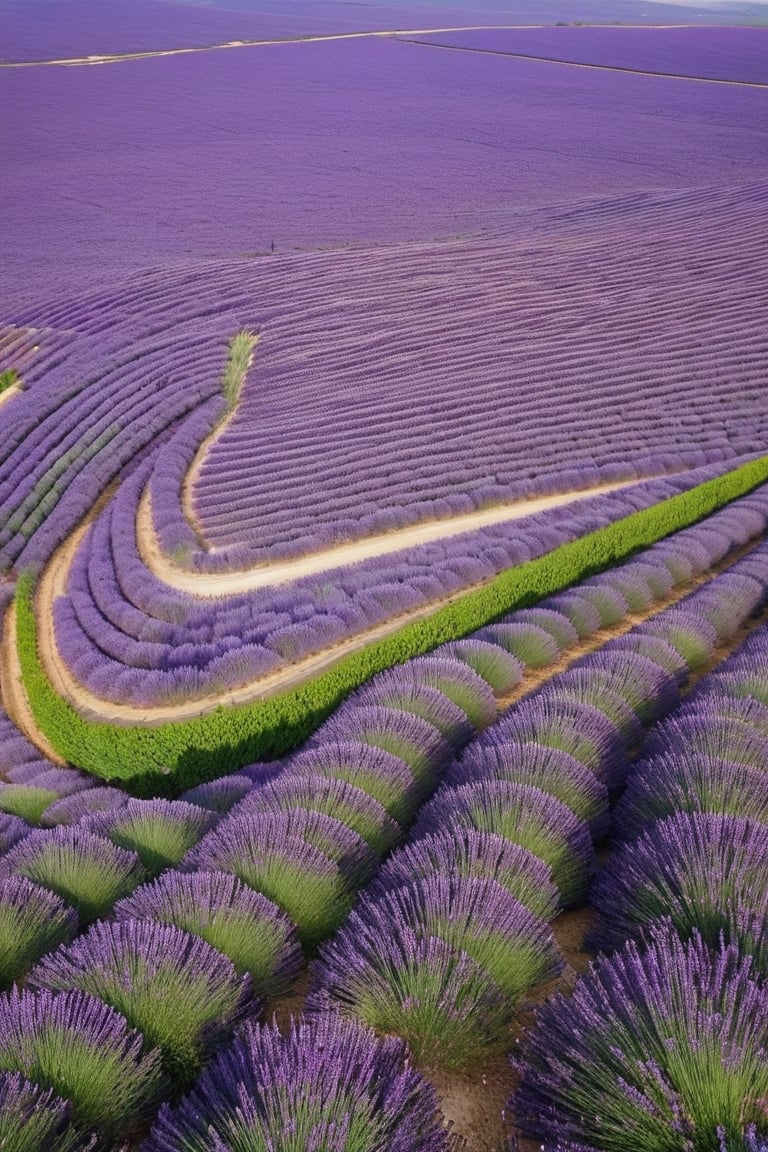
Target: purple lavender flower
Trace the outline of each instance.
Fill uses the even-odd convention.
[[[242,774],[231,774],[197,786],[184,793],[179,799],[220,815],[226,815],[252,788],[252,781],[246,776]]]
[[[768,826],[768,776],[764,769],[697,753],[687,755],[669,752],[636,762],[625,792],[613,812],[613,833],[619,840],[628,841],[638,836],[655,821],[682,812],[742,816]]]
[[[651,660],[673,676],[678,686],[682,686],[688,678],[688,665],[678,650],[659,636],[653,636],[632,631],[609,641],[603,648],[602,652],[623,651],[634,652]]]
[[[643,737],[643,728],[638,715],[619,691],[614,686],[614,681],[611,673],[593,663],[586,665],[574,665],[568,671],[555,676],[540,692],[540,696],[559,697],[588,704],[602,712],[620,732],[627,746],[631,747],[640,743]]]
[[[753,727],[735,719],[724,719],[704,713],[688,713],[687,707],[677,715],[669,718],[654,728],[646,740],[643,751],[647,757],[665,753],[672,747],[676,753],[687,755],[705,755],[759,767],[764,766],[768,761],[768,740],[760,735]]]
[[[388,814],[379,802],[357,787],[343,780],[330,780],[321,776],[301,776],[293,777],[289,768],[279,779],[249,793],[233,812],[235,816],[245,813],[300,809],[324,813],[346,825],[358,833],[376,854],[383,855],[402,837],[402,829]]]
[[[239,974],[248,973],[256,993],[263,996],[273,996],[283,993],[292,984],[302,965],[302,957],[295,926],[276,905],[231,875],[220,872],[179,873],[171,870],[150,884],[144,885],[114,907],[113,916],[115,920],[150,919],[172,924],[200,937],[230,959]]]
[[[70,825],[100,812],[111,811],[124,807],[129,801],[130,797],[118,788],[100,786],[77,792],[54,802],[46,809],[41,819],[45,826],[51,827],[61,824]]]
[[[296,925],[303,943],[311,945],[327,936],[342,920],[351,906],[355,892],[370,876],[376,865],[376,858],[358,834],[330,817],[300,809],[289,811],[228,817],[193,849],[181,863],[184,870],[228,871],[278,905]]]
[[[541,607],[559,612],[569,620],[577,632],[579,639],[586,639],[601,629],[601,619],[598,611],[588,598],[581,595],[577,586],[573,590],[559,594],[541,601]]]
[[[530,851],[497,835],[466,828],[458,828],[423,836],[414,843],[403,846],[390,856],[365,892],[373,898],[420,880],[435,876],[482,877],[495,881],[541,919],[548,921],[554,918],[559,905],[559,892],[552,880],[550,867]]]
[[[412,769],[420,781],[434,785],[435,780],[450,757],[450,747],[437,730],[423,718],[381,707],[341,708],[314,734],[307,747],[319,748],[329,740],[361,742],[385,750],[405,761]]]
[[[705,942],[716,946],[720,938],[738,943],[742,955],[753,954],[757,970],[768,976],[768,924],[765,920],[765,910],[768,905],[768,836],[764,825],[734,816],[682,812],[652,824],[645,833],[613,855],[592,886],[591,902],[599,915],[590,933],[589,945],[593,950],[618,948],[628,937],[639,938],[661,917],[669,917],[680,937],[687,938],[696,928]],[[755,918],[760,918],[755,935]]]
[[[619,693],[640,719],[647,725],[653,724],[675,707],[679,700],[676,680],[652,661],[636,653],[613,650],[602,650],[583,657],[573,666],[577,669],[594,670],[605,675],[610,686]]]
[[[0,989],[6,989],[45,953],[72,937],[77,929],[77,916],[73,909],[67,907],[59,897],[21,876],[11,876],[0,882]]]
[[[636,634],[657,637],[672,645],[684,659],[690,672],[698,670],[712,657],[716,643],[716,634],[714,628],[694,611],[683,606],[679,606],[667,610],[657,616],[639,625],[636,629]]]
[[[498,645],[484,642],[475,635],[461,640],[448,643],[434,650],[434,655],[447,657],[464,662],[487,682],[497,697],[506,696],[521,680],[525,671],[522,663],[504,649],[500,649]]]
[[[216,822],[216,814],[189,803],[158,799],[154,800],[131,800],[124,806],[112,811],[99,813],[88,820],[88,828],[96,834],[107,837],[120,847],[136,852],[144,868],[153,876],[178,862]]]
[[[77,990],[59,993],[14,990],[0,998],[0,1070],[20,1073],[43,1090],[49,1089],[68,1102],[71,1118],[81,1132],[96,1130],[109,1143],[121,1140],[151,1117],[159,1100],[167,1092],[158,1049],[147,1049],[143,1036],[129,1027],[124,1017],[92,995]]]
[[[578,594],[592,604],[599,614],[602,628],[612,627],[625,619],[630,613],[630,608],[626,598],[617,587],[612,587],[610,580],[603,581],[596,579],[578,584]]]
[[[552,636],[561,651],[576,646],[579,642],[579,635],[576,629],[566,615],[551,608],[538,607],[519,610],[506,617],[506,623],[525,623],[539,626]]]
[[[534,623],[506,622],[485,627],[475,634],[478,639],[495,644],[509,652],[527,668],[541,668],[553,663],[559,658],[560,650],[551,633]]]
[[[189,1097],[174,1111],[165,1105],[142,1152],[177,1152],[182,1147],[193,1152],[218,1152],[225,1148],[282,1148],[305,1152],[344,1152],[353,1146],[390,1152],[448,1152],[449,1138],[442,1125],[434,1088],[410,1066],[403,1042],[392,1038],[380,1041],[354,1021],[326,1014],[298,1022],[292,1019],[287,1037],[275,1028],[248,1023],[234,1042],[216,1056]]]
[[[421,811],[414,833],[415,838],[431,833],[440,833],[445,827],[466,828],[498,835],[529,850],[550,866],[564,906],[581,903],[584,899],[594,865],[594,854],[588,826],[559,800],[538,788],[502,781],[483,781],[453,789],[444,789]]]
[[[201,938],[167,923],[128,920],[116,923],[97,923],[82,937],[46,957],[28,974],[29,987],[54,991],[83,990],[110,1005],[143,1034],[146,1043],[161,1048],[165,1068],[177,1083],[188,1084],[200,1070],[205,1055],[225,1038],[241,1018],[260,1009],[260,1001],[254,999],[249,976],[238,977],[232,962]]]
[[[317,747],[297,753],[289,762],[289,770],[294,777],[322,775],[329,779],[345,780],[377,799],[392,818],[402,825],[409,823],[416,809],[425,796],[425,790],[418,782],[411,767],[404,761],[383,749],[361,743],[329,741]]]
[[[404,1040],[418,1065],[434,1067],[466,1067],[505,1047],[512,1004],[481,965],[440,938],[430,937],[402,924],[394,933],[390,923],[384,936],[363,927],[363,934],[354,940],[347,926],[324,951],[313,967],[313,989],[307,1002],[310,1013],[331,1011],[366,1024],[381,1034],[398,1036]]]
[[[50,804],[58,798],[57,792],[52,789],[40,788],[32,784],[0,782],[0,813],[6,813],[17,816],[33,824],[39,824],[43,814]]]
[[[717,675],[704,677],[686,700],[684,713],[687,717],[696,715],[718,717],[728,721],[734,720],[751,727],[763,737],[768,739],[768,706],[750,696],[741,697],[724,694],[722,688],[722,679]]]
[[[465,746],[475,733],[466,713],[439,690],[422,682],[416,675],[408,675],[408,663],[393,669],[399,674],[390,678],[378,677],[349,698],[344,707],[357,706],[365,707],[376,706],[414,714],[432,724],[455,749]]]
[[[439,691],[461,710],[474,729],[481,730],[495,721],[497,712],[494,695],[486,681],[463,662],[443,656],[432,655],[415,658],[375,676],[371,682],[372,687],[388,684],[420,683]]]
[[[558,994],[543,1006],[518,1064],[522,1079],[512,1103],[518,1124],[530,1138],[590,1152],[666,1152],[671,1148],[712,1149],[722,1147],[718,1132],[736,1149],[744,1147],[745,1130],[752,1123],[763,1138],[768,1134],[764,1102],[768,1094],[768,988],[753,977],[750,957],[744,958],[733,945],[711,950],[696,933],[684,944],[668,925],[657,932],[643,953],[633,942],[609,958],[598,959],[568,997]]]
[[[68,1103],[59,1097],[50,1089],[42,1089],[18,1073],[0,1072],[0,1147],[9,1152],[59,1152],[90,1152],[97,1138],[88,1139],[78,1134],[70,1125]]]
[[[82,924],[87,924],[109,911],[118,899],[128,894],[147,877],[136,854],[118,847],[105,838],[94,834],[79,826],[60,826],[54,829],[34,831],[0,859],[0,879],[15,875],[23,876],[55,893],[75,908]]]
[[[611,790],[620,787],[626,773],[626,747],[618,730],[604,714],[590,705],[566,700],[555,701],[542,692],[520,702],[503,715],[497,724],[472,745],[478,749],[486,746],[533,742],[565,751],[586,766]]]
[[[607,834],[610,821],[608,810],[608,793],[604,784],[583,764],[567,753],[553,747],[532,743],[482,746],[471,745],[461,760],[449,773],[445,784],[452,786],[482,781],[501,780],[532,786],[556,797],[569,807],[571,811],[589,824],[594,839],[599,840]]]
[[[4,855],[33,830],[32,826],[20,817],[8,814],[0,813],[0,856]]]

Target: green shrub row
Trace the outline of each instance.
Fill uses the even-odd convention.
[[[518,608],[527,606],[580,580],[612,566],[667,535],[695,523],[768,479],[768,457],[764,457],[570,542],[541,557],[505,571],[480,588],[348,656],[311,681],[271,698],[216,710],[198,718],[149,727],[123,726],[86,719],[55,691],[43,669],[37,651],[33,578],[22,575],[17,588],[18,645],[24,682],[35,719],[55,749],[70,762],[104,778],[117,781],[137,795],[170,795],[250,763],[282,756],[307,738],[350,692],[380,670],[426,652],[443,643],[460,638]]]

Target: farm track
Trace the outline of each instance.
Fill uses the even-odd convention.
[[[66,588],[68,574],[78,548],[91,523],[108,499],[106,493],[101,502],[56,552],[47,566],[38,586],[36,601],[39,651],[44,668],[56,691],[87,719],[121,725],[150,727],[205,715],[223,706],[231,706],[265,698],[301,684],[350,654],[418,619],[426,617],[487,582],[472,585],[451,596],[412,612],[403,614],[331,648],[240,688],[182,703],[148,708],[115,703],[96,696],[72,676],[58,649],[53,631],[53,604]],[[557,664],[527,678],[521,688],[500,702],[500,708],[505,708],[581,656],[600,647],[611,637],[621,635],[643,620],[671,606],[697,587],[728,568],[756,545],[750,544],[733,553],[708,573],[689,582],[646,614],[631,616],[612,629],[602,630],[572,650]],[[2,639],[3,658],[12,689],[6,690],[6,712],[27,738],[47,755],[48,741],[34,720],[21,681],[14,605],[10,606],[5,617]]]
[[[0,407],[7,403],[22,391],[22,387],[20,383],[14,383],[0,393]]]
[[[625,68],[617,66],[588,64],[548,57],[433,43],[411,39],[417,37],[457,32],[482,31],[505,31],[546,29],[552,25],[477,25],[419,29],[396,29],[301,36],[260,40],[237,40],[201,46],[151,50],[128,53],[100,54],[78,57],[29,61],[0,61],[0,68],[9,69],[58,66],[69,67],[100,65],[169,56],[175,56],[241,48],[266,47],[281,44],[299,44],[375,38],[390,39],[467,52],[481,52],[518,59],[603,71],[742,87],[768,88],[766,83],[722,79]],[[657,29],[698,27],[696,25],[682,24],[626,25],[621,28],[653,28]]]
[[[146,489],[137,512],[137,540],[141,558],[152,573],[170,587],[202,597],[222,597],[274,586],[428,543],[438,541],[492,525],[512,521],[636,484],[638,480],[627,480],[576,491],[507,504],[439,520],[422,522],[376,536],[367,537],[320,552],[310,553],[288,561],[262,565],[246,570],[221,573],[201,573],[176,567],[161,550],[154,531],[149,493]],[[191,525],[199,532],[194,519]],[[222,424],[219,435],[226,429]]]
[[[104,498],[53,555],[42,575],[36,593],[39,653],[46,673],[59,694],[87,719],[129,726],[157,726],[164,723],[191,719],[208,714],[223,706],[228,707],[267,698],[307,682],[345,657],[397,631],[407,624],[429,616],[489,582],[493,577],[465,587],[456,593],[395,617],[270,675],[228,691],[215,693],[179,703],[150,707],[129,705],[106,700],[92,693],[72,675],[58,648],[53,628],[53,606],[57,598],[65,594],[70,570],[79,547],[89,527],[108,499]],[[12,717],[32,743],[38,744],[38,729],[30,720],[28,709],[18,708]],[[8,626],[11,616],[7,614],[3,640],[4,647],[12,650],[11,659],[18,663],[16,628]],[[541,509],[541,499],[518,505],[518,518]],[[444,537],[446,524],[454,525],[456,520],[436,522]],[[562,504],[574,502],[573,495],[555,498]],[[314,567],[302,574],[309,575],[324,569]],[[611,487],[627,486],[623,482]],[[151,510],[147,522],[151,526]],[[407,546],[400,542],[398,549]],[[338,560],[330,567],[338,567]]]
[[[461,1152],[497,1152],[513,1134],[517,1136],[520,1152],[540,1152],[540,1144],[520,1136],[514,1128],[514,1117],[505,1110],[517,1082],[506,1056],[502,1055],[490,1059],[471,1072],[448,1073],[423,1069],[437,1089],[444,1117],[451,1130],[467,1142]],[[517,1016],[510,1037],[510,1051],[514,1050],[533,1023],[535,1008],[556,992],[570,993],[577,977],[586,971],[595,955],[584,948],[584,939],[592,922],[593,912],[589,904],[559,914],[550,926],[565,960],[565,967],[561,976],[538,987]],[[573,648],[557,663],[527,677],[515,693],[499,701],[500,711],[541,686],[587,653],[602,647],[608,640],[673,605],[683,596],[706,584],[752,551],[761,541],[757,540],[737,549],[707,573],[690,581],[681,592],[655,604],[649,613],[638,614],[615,628],[602,630]],[[290,992],[268,1003],[266,1017],[275,1019],[282,1031],[287,1032],[290,1016],[302,1012],[309,989],[309,973],[305,969]],[[755,628],[768,624],[768,608],[743,626],[731,641],[717,648],[709,661],[690,677],[680,695],[684,698],[702,678],[711,672],[737,648]],[[597,856],[601,866],[610,853],[604,848]]]

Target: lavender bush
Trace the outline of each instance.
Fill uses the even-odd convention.
[[[590,1152],[670,1152],[687,1148],[699,1152],[725,1147],[736,1152],[747,1152],[749,1140],[768,1135],[764,1106],[768,1085],[768,1068],[764,1057],[768,1036],[768,991],[753,975],[750,958],[743,958],[733,945],[712,950],[696,934],[685,944],[667,927],[641,953],[633,942],[610,958],[599,959],[587,975],[579,979],[571,996],[557,995],[543,1006],[518,1064],[523,1078],[512,1105],[519,1124],[530,1138]]]
[[[215,872],[183,873],[169,871],[152,883],[139,888],[130,896],[118,902],[112,913],[116,920],[149,919],[172,924],[198,936],[231,960],[238,974],[247,973],[257,994],[264,997],[279,995],[289,988],[301,968],[302,958],[295,927],[289,919],[276,905],[231,875]]]
[[[409,1064],[403,1043],[393,1038],[379,1041],[365,1028],[331,1014],[297,1022],[293,1020],[285,1037],[274,1027],[246,1024],[235,1041],[216,1056],[188,1098],[176,1110],[165,1106],[141,1152],[176,1152],[182,1146],[190,1152],[215,1152],[227,1146],[266,1152],[279,1147],[280,1152],[350,1152],[354,1148],[398,1152],[448,1152],[448,1137],[440,1121],[435,1091]]]
[[[138,1130],[151,1118],[160,1099],[168,1090],[161,1068],[159,1051],[147,1047],[142,1036],[128,1025],[124,1017],[92,995],[77,990],[56,994],[46,991],[25,991],[20,993],[14,990],[0,998],[0,1070],[20,1073],[43,1090],[48,1089],[68,1102],[71,1117],[80,1132],[96,1131],[108,1146]]]
[[[169,924],[129,920],[116,923],[97,923],[84,936],[44,958],[31,972],[28,979],[30,988],[64,992],[76,989],[89,993],[112,1007],[143,1035],[146,1044],[161,1049],[165,1069],[179,1086],[189,1085],[201,1069],[204,1057],[229,1034],[240,1018],[258,1011],[261,1003],[253,998],[249,976],[238,977],[232,962],[200,938]]]

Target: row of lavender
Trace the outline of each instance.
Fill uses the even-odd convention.
[[[0,411],[0,567],[39,566],[69,534],[107,486],[186,415],[202,406],[213,421],[228,339],[241,328],[261,332],[257,360],[234,422],[208,455],[194,492],[201,533],[215,550],[199,553],[199,564],[226,567],[304,551],[426,518],[443,517],[503,500],[728,461],[763,449],[765,434],[760,372],[764,351],[761,283],[765,251],[752,226],[767,191],[757,183],[737,190],[707,190],[706,212],[679,193],[658,193],[654,245],[647,244],[647,201],[571,206],[556,227],[573,241],[554,248],[545,240],[546,275],[542,275],[542,225],[520,219],[487,240],[187,265],[17,310],[9,319],[16,328],[44,333],[39,354],[25,371],[26,390]],[[157,509],[159,524],[173,537],[179,472],[206,417],[195,412],[191,426],[161,460],[158,487],[173,503]],[[688,260],[697,251],[696,294],[690,292]],[[602,227],[621,228],[621,245],[605,241]],[[635,319],[640,310],[649,320],[638,342]],[[623,413],[620,438],[611,414],[619,404]],[[660,280],[668,286],[663,303],[653,297]]]
[[[648,506],[704,478],[700,471],[682,478],[655,481],[580,501],[570,508],[537,515],[297,581],[290,584],[223,599],[202,599],[167,587],[142,561],[136,531],[136,511],[151,463],[139,468],[96,522],[74,560],[66,595],[57,599],[54,609],[56,642],[61,656],[75,678],[96,696],[142,707],[215,694],[249,683],[388,620],[487,579],[507,567],[529,560],[637,509]],[[765,530],[768,498],[763,490],[740,501],[746,539]],[[716,532],[735,515],[726,510],[697,532]],[[704,570],[716,559],[705,551],[697,570]]]
[[[586,638],[600,628],[615,625],[632,613],[649,611],[656,600],[669,594],[677,586],[706,572],[729,552],[765,530],[768,514],[768,492],[760,489],[707,519],[705,523],[678,533],[625,564],[552,599],[549,608],[515,612],[506,622],[484,629],[470,642],[457,642],[445,649],[446,654],[461,659],[488,681],[497,696],[504,696],[515,686],[515,660],[532,669],[548,666],[578,640]],[[0,786],[0,809],[36,823],[41,819],[48,824],[67,822],[86,812],[124,802],[124,793],[101,785],[96,792],[92,778],[76,772],[50,771],[55,767],[39,760],[39,755],[3,717],[7,739],[0,754],[0,772],[7,783]],[[705,658],[714,639],[686,628],[685,616],[667,616],[665,625],[648,625],[662,638],[672,632],[692,662],[697,652]],[[425,705],[412,700],[409,708],[423,714]],[[86,793],[79,799],[67,799],[70,793]]]
[[[681,652],[652,635],[644,637],[642,627],[630,638],[630,646],[647,641],[676,672],[621,647],[584,659],[581,668],[595,677],[588,696],[598,695],[603,710],[590,703],[571,708],[575,685],[569,672],[517,707],[476,741],[451,770],[445,785],[419,817],[410,844],[394,852],[334,939],[320,949],[309,1002],[310,1017],[326,1023],[329,1013],[373,1026],[380,1033],[405,1037],[416,1060],[429,1065],[462,1065],[506,1043],[513,1007],[533,984],[558,972],[561,962],[546,922],[558,907],[584,896],[594,859],[589,823],[576,812],[595,812],[594,797],[622,781],[626,746],[637,739],[643,725],[670,708],[689,669]],[[310,1083],[326,1093],[321,1099],[302,1081],[301,1101],[278,1074],[282,1108],[269,1112],[273,1080],[262,1090],[236,1041],[234,1052],[218,1056],[193,1092],[176,1110],[164,1107],[147,1148],[166,1151],[184,1144],[206,1152],[233,1131],[275,1135],[308,1096],[305,1114],[319,1127],[337,1112],[339,1097],[314,1067]],[[768,596],[768,548],[763,548],[685,602],[689,631],[724,643]],[[288,1042],[272,1041],[286,1052],[296,1045],[295,1033]],[[606,826],[599,813],[591,834]],[[242,1120],[242,1101],[246,1101],[247,1121]],[[348,1097],[342,1107],[349,1120]]]
[[[214,815],[190,804],[130,803],[117,812],[90,818],[84,827],[31,834],[5,858],[8,938],[19,941],[20,905],[30,910],[26,922],[38,921],[33,954],[56,944],[55,933],[41,939],[40,921],[66,941],[75,928],[72,912],[38,886],[64,893],[85,926],[141,881],[178,861],[187,848],[181,872],[170,872],[117,905],[114,923],[97,923],[87,934],[40,963],[27,979],[30,986],[67,991],[66,1010],[84,1012],[88,1004],[73,997],[72,988],[101,996],[161,1049],[164,1070],[179,1086],[241,1015],[258,1012],[262,995],[285,986],[297,965],[296,929],[265,895],[292,913],[302,939],[312,946],[335,926],[349,908],[356,888],[370,876],[380,856],[401,834],[395,819],[408,822],[420,800],[433,790],[451,748],[463,745],[473,728],[490,722],[495,711],[491,690],[465,667],[439,656],[381,677],[344,707],[272,783],[264,782],[271,769],[251,771],[261,786],[253,790],[242,776],[206,786],[187,799],[226,809],[249,789],[230,814],[213,829]],[[538,911],[525,914],[528,929],[557,899],[545,869],[522,844],[506,854],[506,871],[524,877],[510,881],[518,894],[525,886]],[[727,603],[736,589],[743,598],[741,617],[754,607],[741,576],[734,572],[696,595],[705,616],[720,619],[712,593],[720,582]],[[40,1012],[52,1010],[44,994],[11,999],[9,1034]],[[161,1089],[140,1082],[135,1067],[130,1082],[134,1093],[130,1124],[151,1107]],[[245,1053],[280,1043],[269,1034],[251,1030],[240,1044],[241,1064],[248,1064]],[[454,966],[473,969],[451,932],[433,957],[454,955]],[[606,729],[590,706],[581,707],[582,740]],[[166,1112],[155,1139],[171,1141],[175,1125],[189,1126],[189,1111],[179,1119]],[[544,608],[538,617],[574,640],[577,634],[566,618]],[[188,1001],[180,1020],[158,1010],[157,999],[175,1002],[183,986]],[[73,1107],[80,1123],[93,1124],[93,1104],[76,1096]],[[646,641],[682,667],[681,658],[654,636]],[[33,1027],[25,1069],[37,1068]],[[675,685],[656,664],[652,666],[669,693]],[[190,943],[189,931],[204,938],[209,953]],[[509,686],[520,673],[509,657],[506,676]],[[196,964],[216,973],[213,990]],[[419,1097],[423,1115],[432,1108],[430,1093]],[[25,968],[36,955],[18,955],[15,960]],[[559,689],[567,700],[575,687],[569,681]],[[148,921],[172,922],[171,933]],[[99,1128],[106,1140],[112,1118]],[[617,704],[608,691],[607,699],[615,717]],[[20,1058],[16,1049],[10,1065],[18,1070]],[[539,724],[538,736],[544,744],[549,738]],[[397,874],[397,855],[386,869]],[[543,752],[551,767],[559,757]],[[684,540],[679,555],[689,564]],[[225,954],[236,967],[221,967]],[[245,995],[241,973],[251,980]],[[440,899],[439,877],[431,887]],[[289,1044],[284,1060],[297,1055]],[[94,1043],[93,1059],[104,1057]],[[119,1123],[130,1123],[124,1110]],[[290,1043],[301,1046],[297,1032]]]
[[[607,952],[578,983],[571,998],[556,997],[544,1007],[518,1066],[523,1080],[512,1104],[525,1132],[554,1149],[717,1149],[721,1152],[765,1152],[768,1142],[766,1051],[768,1047],[768,836],[768,631],[757,631],[718,669],[702,680],[674,714],[656,729],[634,764],[613,821],[618,848],[593,885],[591,900],[598,913],[587,944]]]
[[[364,720],[376,713],[379,735],[368,726],[345,744],[329,733],[283,768],[257,766],[240,776],[204,786],[180,802],[127,801],[115,810],[81,818],[75,826],[30,832],[0,859],[0,957],[4,983],[25,976],[25,992],[12,992],[1,1007],[0,1066],[28,1077],[30,1084],[7,1078],[7,1113],[18,1118],[45,1089],[62,1097],[42,1103],[77,1147],[89,1147],[91,1129],[99,1146],[114,1147],[137,1140],[160,1099],[189,1087],[208,1055],[239,1024],[260,1014],[265,998],[287,989],[301,965],[301,943],[310,948],[339,923],[387,850],[401,837],[419,802],[433,791],[452,750],[495,716],[495,700],[489,685],[461,661],[436,658],[423,669],[421,691],[411,693],[435,720],[386,707],[392,689],[385,678],[371,685],[358,710]],[[379,1045],[361,1028],[328,1020],[297,1031],[281,1059],[285,1076],[321,1042],[345,1056],[343,1080],[356,1091],[357,1125],[367,1117],[371,1142],[386,1136],[389,1148],[443,1149],[446,1145],[432,1093],[406,1065],[402,1044]],[[276,1079],[281,1073],[278,1036],[252,1028],[242,1032],[230,1060],[257,1073],[257,1052],[270,1053]],[[300,1104],[291,1100],[289,1113],[280,1112],[280,1125],[295,1121]],[[519,679],[521,666],[507,656],[507,681]],[[381,745],[395,744],[399,758]],[[76,1062],[83,1075],[68,1074]],[[505,666],[500,652],[494,667]]]

